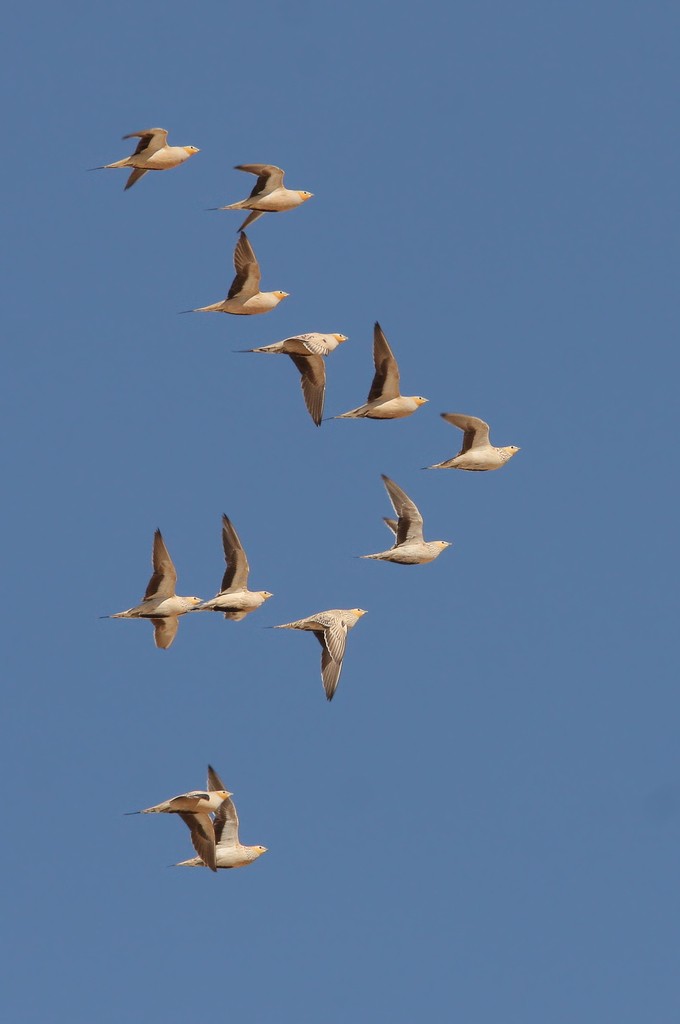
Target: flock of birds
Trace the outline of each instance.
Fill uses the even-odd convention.
[[[149,619],[154,627],[154,641],[158,648],[169,649],[178,631],[179,617],[193,611],[221,612],[227,620],[238,621],[259,608],[273,595],[267,590],[252,591],[248,589],[249,566],[246,554],[232,521],[222,515],[222,542],[226,568],[218,594],[209,601],[176,595],[177,573],[159,529],[154,532],[152,555],[153,572],[141,603],[108,617]],[[235,276],[225,300],[183,312],[220,312],[236,315],[262,314],[274,309],[289,294],[282,291],[260,291],[261,270],[245,229],[266,213],[291,211],[313,197],[311,192],[286,189],[284,185],[284,170],[271,164],[243,164],[235,168],[258,177],[248,198],[216,209],[248,211],[234,251]],[[265,846],[244,846],[239,842],[237,813],[231,797],[215,770],[209,765],[206,790],[185,793],[135,813],[171,813],[179,815],[189,829],[196,857],[181,862],[178,866],[204,866],[213,870],[245,866],[266,852]],[[343,334],[306,333],[246,352],[288,355],[300,375],[304,402],[315,425],[322,425],[326,386],[325,358],[347,339]],[[428,401],[425,397],[401,395],[399,367],[379,322],[375,322],[373,349],[374,375],[366,402],[334,419],[363,418],[386,420],[407,417]],[[389,549],[360,557],[406,565],[419,565],[434,561],[451,542],[424,540],[423,518],[414,502],[392,479],[382,476],[396,518],[383,517],[395,540]],[[362,608],[325,610],[273,628],[312,631],[322,647],[321,676],[327,700],[333,699],[341,674],[348,632],[366,612]],[[454,457],[425,468],[488,471],[500,468],[520,450],[515,446],[493,447],[487,423],[476,417],[458,413],[442,413],[442,418],[463,432],[462,448]],[[126,191],[148,172],[171,169],[200,151],[194,146],[169,146],[165,129],[153,128],[122,137],[140,139],[133,155],[96,169],[131,168],[125,187]]]

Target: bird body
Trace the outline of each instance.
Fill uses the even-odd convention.
[[[374,324],[374,336],[373,355],[375,372],[367,402],[363,405],[333,418],[351,418],[394,419],[409,416],[429,400],[420,396],[401,396],[400,391],[400,377],[398,365],[379,323]]]
[[[252,211],[240,227],[239,232],[243,230],[266,212],[283,212],[297,207],[312,197],[312,193],[305,191],[291,190],[283,186],[284,171],[275,165],[253,164],[251,165],[237,165],[235,169],[257,175],[257,181],[249,197],[232,204],[217,208],[221,210],[248,210]]]
[[[273,627],[312,631],[322,645],[321,674],[327,700],[332,700],[339,681],[345,650],[348,630],[352,628],[367,611],[359,608],[351,609],[333,609],[317,613],[302,619]]]
[[[488,423],[476,417],[454,413],[441,413],[442,418],[464,432],[463,443],[460,452],[452,458],[425,468],[432,469],[458,469],[470,471],[486,471],[498,469],[505,465],[520,449],[515,446],[496,447],[490,444]]]
[[[236,531],[228,516],[222,515],[222,538],[226,569],[223,576],[221,589],[214,599],[201,603],[195,610],[200,611],[205,610],[223,612],[227,620],[239,621],[258,608],[273,595],[267,591],[252,591],[248,590],[249,566],[246,554]]]
[[[395,544],[391,549],[373,554],[360,556],[364,558],[387,561],[405,565],[423,564],[433,561],[449,546],[451,542],[439,541],[425,542],[423,536],[423,519],[417,507],[404,491],[383,473],[382,478],[398,520],[384,518],[384,522],[395,536]]]
[[[306,406],[315,424],[319,426],[322,422],[326,384],[325,357],[348,338],[341,334],[308,333],[290,337],[276,343],[244,351],[271,354],[281,354],[288,355],[301,375],[301,386]]]
[[[219,302],[184,312],[220,312],[238,315],[248,315],[265,313],[275,308],[289,294],[282,291],[260,292],[261,273],[259,264],[247,236],[242,232],[239,237],[234,253],[234,265],[236,274],[226,298]]]
[[[123,139],[138,138],[140,140],[134,153],[128,157],[95,169],[112,169],[125,167],[134,168],[125,185],[125,190],[130,189],[147,171],[170,169],[179,165],[199,151],[195,146],[167,146],[167,139],[168,132],[161,128],[153,128],[123,136]]]
[[[245,846],[239,842],[239,821],[235,806],[229,793],[228,798],[220,802],[215,811],[214,821],[212,823],[214,846],[213,850],[214,858],[211,863],[206,863],[206,847],[200,834],[192,828],[192,823],[183,818],[190,828],[192,843],[199,856],[180,862],[174,866],[210,867],[214,870],[234,868],[245,866],[257,859],[268,850],[263,846]],[[211,770],[214,780],[223,789],[223,784],[212,768]]]
[[[212,870],[216,871],[216,844],[215,831],[211,814],[218,815],[222,806],[233,795],[223,787],[224,785],[214,769],[208,765],[207,791],[191,791],[135,813],[147,814],[154,813],[177,813],[189,828],[191,833],[192,844],[204,863]]]
[[[152,554],[153,573],[149,582],[142,602],[138,605],[105,618],[149,618],[154,626],[154,638],[156,646],[162,649],[170,648],[178,629],[178,617],[193,609],[202,602],[199,597],[182,597],[175,594],[177,573],[159,529],[155,530]]]

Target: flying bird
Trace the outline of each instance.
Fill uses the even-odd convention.
[[[133,168],[124,188],[128,191],[147,171],[158,170],[166,170],[177,166],[199,152],[198,148],[191,146],[167,146],[168,131],[161,128],[152,128],[123,136],[123,139],[139,138],[139,142],[133,154],[121,160],[92,169]]]
[[[319,641],[322,647],[321,674],[327,700],[332,700],[339,681],[345,652],[347,632],[358,622],[359,618],[366,614],[365,610],[358,608],[352,609],[333,609],[316,613],[306,618],[273,627],[312,631]]]
[[[462,447],[459,453],[452,458],[437,464],[424,468],[431,469],[458,469],[472,471],[488,471],[500,468],[519,451],[519,447],[514,446],[496,447],[491,445],[489,437],[489,425],[479,418],[457,413],[441,413],[442,418],[464,432]]]
[[[253,592],[248,589],[249,565],[244,548],[232,523],[227,516],[222,515],[222,539],[226,568],[223,578],[220,592],[211,600],[202,603],[194,610],[199,611],[205,610],[223,612],[225,619],[240,621],[274,595],[265,590]]]
[[[154,534],[152,554],[153,573],[147,586],[142,603],[137,606],[103,618],[149,618],[154,626],[154,638],[156,646],[163,649],[169,648],[173,642],[178,629],[178,617],[191,610],[201,603],[201,598],[177,596],[175,592],[177,573],[162,536],[161,532],[158,528]]]
[[[242,315],[249,315],[265,313],[273,309],[290,294],[283,291],[260,292],[261,273],[259,264],[247,236],[241,231],[234,253],[234,264],[236,275],[225,299],[214,304],[181,312],[194,312],[211,311]]]
[[[386,551],[362,556],[363,558],[388,561],[404,565],[426,564],[437,558],[451,543],[446,541],[425,541],[423,535],[423,518],[415,504],[401,488],[383,473],[382,479],[398,520],[384,517],[384,521],[395,536],[395,542],[392,548]]]
[[[202,859],[203,863],[214,871],[216,870],[216,848],[215,835],[211,813],[218,813],[222,804],[233,795],[225,789],[215,770],[209,764],[208,771],[207,791],[192,791],[169,799],[157,805],[135,812],[128,812],[134,814],[167,813],[177,813],[190,829],[193,844]]]
[[[254,846],[243,846],[239,840],[239,821],[236,809],[230,797],[221,802],[215,813],[213,825],[214,845],[214,870],[242,867],[254,861],[267,851],[266,847],[260,845]],[[182,813],[182,817],[190,828],[192,845],[199,856],[180,862],[174,866],[210,867],[203,854],[205,847],[201,837],[192,827],[192,823]],[[217,785],[223,788],[223,784],[215,772],[212,772]]]
[[[346,341],[347,337],[341,334],[306,333],[291,337],[270,345],[242,351],[264,353],[276,353],[288,355],[301,375],[301,386],[306,406],[315,424],[319,426],[322,421],[326,384],[326,376],[324,358],[340,344]]]
[[[277,166],[264,164],[252,164],[248,165],[237,165],[234,169],[257,175],[257,180],[249,197],[233,204],[217,208],[219,210],[252,210],[238,230],[242,231],[266,212],[281,212],[295,208],[308,200],[313,194],[307,191],[290,190],[283,186],[284,171]]]
[[[400,378],[398,365],[379,323],[375,322],[373,354],[375,372],[366,404],[333,418],[354,418],[393,419],[409,416],[429,400],[420,396],[402,396],[399,389]]]

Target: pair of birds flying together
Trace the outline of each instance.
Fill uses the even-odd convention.
[[[244,846],[239,839],[239,821],[235,806],[231,798],[233,794],[226,790],[217,772],[209,765],[206,791],[190,791],[131,814],[169,813],[178,815],[189,828],[192,844],[198,856],[179,862],[176,866],[206,866],[213,871],[247,866],[268,850],[263,846]]]
[[[249,196],[245,199],[232,204],[211,209],[220,210],[249,210],[249,215],[238,230],[242,231],[265,213],[283,212],[295,208],[313,197],[313,193],[302,190],[292,190],[284,187],[284,171],[275,165],[261,164],[236,165],[235,169],[258,176],[257,180]],[[122,136],[124,140],[138,137],[139,141],[133,154],[121,160],[92,169],[106,169],[133,168],[123,190],[128,190],[149,171],[175,168],[201,150],[193,146],[168,146],[167,141],[168,131],[161,128],[151,128]]]
[[[180,616],[190,611],[201,610],[223,612],[225,619],[240,621],[274,595],[265,590],[253,591],[248,590],[249,566],[244,548],[233,525],[227,516],[222,516],[222,539],[226,568],[219,593],[211,600],[204,602],[198,596],[184,597],[176,595],[177,572],[159,528],[154,533],[152,552],[152,563],[153,571],[141,604],[104,618],[141,618],[150,619],[154,627],[154,638],[157,648],[168,649],[173,642],[177,633]]]

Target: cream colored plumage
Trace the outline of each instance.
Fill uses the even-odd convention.
[[[152,128],[124,135],[122,139],[139,138],[139,142],[133,154],[123,159],[94,169],[133,168],[124,188],[128,191],[147,171],[172,169],[200,151],[194,146],[167,146],[168,131],[161,128]]]
[[[367,611],[359,608],[351,609],[333,609],[316,613],[303,619],[280,625],[273,628],[304,630],[313,632],[322,646],[321,673],[327,700],[332,700],[339,681],[344,657],[348,630],[352,628]]]
[[[401,396],[400,391],[400,378],[398,365],[379,323],[374,324],[374,337],[373,354],[375,373],[366,404],[333,418],[343,418],[395,419],[409,416],[429,400],[420,396]]]
[[[225,620],[240,621],[274,595],[267,591],[252,592],[248,588],[249,566],[246,554],[235,528],[227,516],[222,515],[222,539],[226,568],[223,578],[220,592],[212,599],[203,603],[194,610],[199,611],[208,610],[224,613]]]
[[[263,846],[245,846],[239,842],[239,820],[233,800],[229,798],[222,801],[216,810],[212,824],[214,839],[214,870],[236,868],[248,865],[268,850]],[[207,866],[203,852],[205,848],[200,836],[196,835],[189,821],[182,815],[190,829],[192,842],[198,856],[178,863],[174,866],[189,866],[196,867]],[[223,789],[223,784],[213,769],[214,785]]]
[[[142,603],[124,611],[107,616],[102,618],[149,618],[154,626],[154,638],[156,646],[163,649],[170,648],[178,629],[178,617],[195,608],[202,600],[197,597],[178,597],[175,592],[177,573],[162,536],[161,531],[157,529],[154,535],[152,554],[153,573],[149,581]]]
[[[289,356],[301,376],[301,386],[306,406],[315,424],[319,426],[322,422],[326,385],[326,375],[324,358],[348,338],[341,334],[308,333],[293,336],[269,345],[242,351],[271,354],[283,354]]]
[[[384,517],[384,521],[395,537],[395,545],[390,549],[379,553],[361,556],[368,559],[381,560],[406,565],[423,564],[433,561],[449,546],[451,542],[439,541],[425,542],[423,535],[423,519],[417,507],[404,491],[389,478],[382,474],[382,479],[395,512],[399,521]]]
[[[261,271],[252,247],[246,235],[241,233],[234,251],[234,264],[236,275],[225,299],[214,304],[182,312],[201,312],[210,311],[227,313],[237,315],[249,315],[265,313],[276,307],[289,294],[282,291],[260,292]]]
[[[430,469],[458,469],[470,471],[488,471],[500,468],[521,449],[515,446],[496,447],[490,444],[488,423],[476,417],[455,413],[441,413],[443,419],[464,432],[462,447],[459,453],[452,458],[425,468]]]
[[[297,207],[313,196],[310,192],[286,189],[283,184],[284,170],[274,165],[253,164],[249,165],[237,165],[234,169],[257,175],[257,180],[249,197],[243,200],[217,209],[222,210],[247,210],[252,211],[238,230],[242,231],[265,213],[283,212]]]
[[[211,814],[218,813],[221,805],[233,795],[226,790],[214,769],[208,765],[207,791],[191,791],[131,814],[174,813],[178,814],[190,829],[193,844],[204,864],[216,871],[215,834]]]

